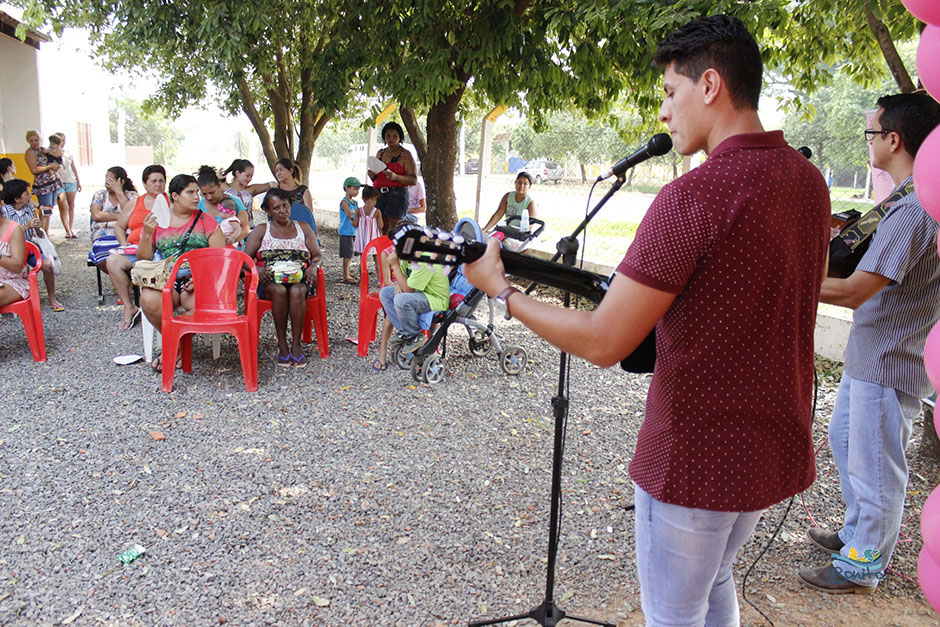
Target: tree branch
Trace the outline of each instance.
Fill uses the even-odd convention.
[[[263,153],[272,172],[277,159],[276,152],[272,143],[270,135],[266,126],[254,103],[254,99],[249,86],[243,74],[239,73],[236,77],[237,85],[241,99],[242,105],[242,109],[250,121],[260,141]]]
[[[421,161],[425,161],[427,154],[427,142],[419,123],[415,112],[413,108],[402,105],[400,107],[400,115],[411,140],[411,143],[415,146],[418,156]]]
[[[874,15],[867,4],[865,10],[869,27],[882,52],[889,69],[902,93],[910,93],[915,91],[915,86],[894,44],[889,31],[883,22]]]

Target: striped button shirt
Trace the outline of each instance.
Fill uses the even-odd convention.
[[[845,371],[853,378],[894,388],[917,397],[927,396],[933,391],[924,368],[923,355],[927,334],[940,317],[940,259],[937,246],[938,225],[924,210],[916,194],[912,192],[899,201],[886,213],[873,237],[871,244],[856,270],[877,274],[891,280],[887,286],[855,310],[854,321],[846,350]]]

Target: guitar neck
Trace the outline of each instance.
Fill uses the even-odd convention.
[[[504,265],[508,274],[587,298],[595,303],[599,303],[606,293],[609,287],[609,282],[607,278],[595,273],[536,258],[516,252],[503,250],[501,256]]]
[[[501,249],[500,254],[508,274],[577,295],[599,304],[609,288],[609,279],[598,274],[525,255],[517,252]],[[400,259],[421,263],[451,265],[474,262],[486,252],[486,244],[475,241],[466,241],[461,237],[456,238],[450,233],[436,232],[418,227],[409,227],[398,231],[394,238],[396,250]]]

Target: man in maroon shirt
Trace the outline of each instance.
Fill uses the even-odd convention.
[[[603,366],[614,365],[632,352],[655,326],[657,331],[657,362],[630,472],[635,482],[637,563],[646,624],[737,624],[740,615],[731,571],[735,554],[751,534],[763,509],[808,487],[815,478],[811,432],[814,322],[827,251],[830,209],[827,186],[817,169],[784,142],[782,132],[764,132],[757,113],[763,63],[756,43],[738,18],[714,16],[695,20],[661,42],[655,61],[665,69],[664,98],[658,118],[667,124],[678,152],[687,156],[702,150],[709,156],[702,165],[663,188],[645,216],[604,301],[592,312],[559,309],[524,295],[509,285],[494,241],[482,259],[464,269],[469,280],[492,296],[500,295],[513,316],[563,350]]]

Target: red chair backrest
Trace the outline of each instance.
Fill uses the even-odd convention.
[[[168,284],[172,290],[172,284],[182,263],[188,263],[192,275],[194,287],[194,310],[198,312],[217,312],[232,313],[237,311],[237,292],[242,267],[248,266],[250,274],[246,273],[246,289],[255,294],[258,281],[257,272],[251,258],[242,252],[233,249],[208,247],[186,252],[175,262]]]
[[[388,236],[381,236],[372,240],[368,243],[363,251],[361,258],[360,299],[365,298],[368,294],[369,285],[368,274],[368,257],[373,254],[379,255],[393,243]],[[384,264],[382,264],[380,258],[379,269],[379,285],[385,284],[384,273]]]

